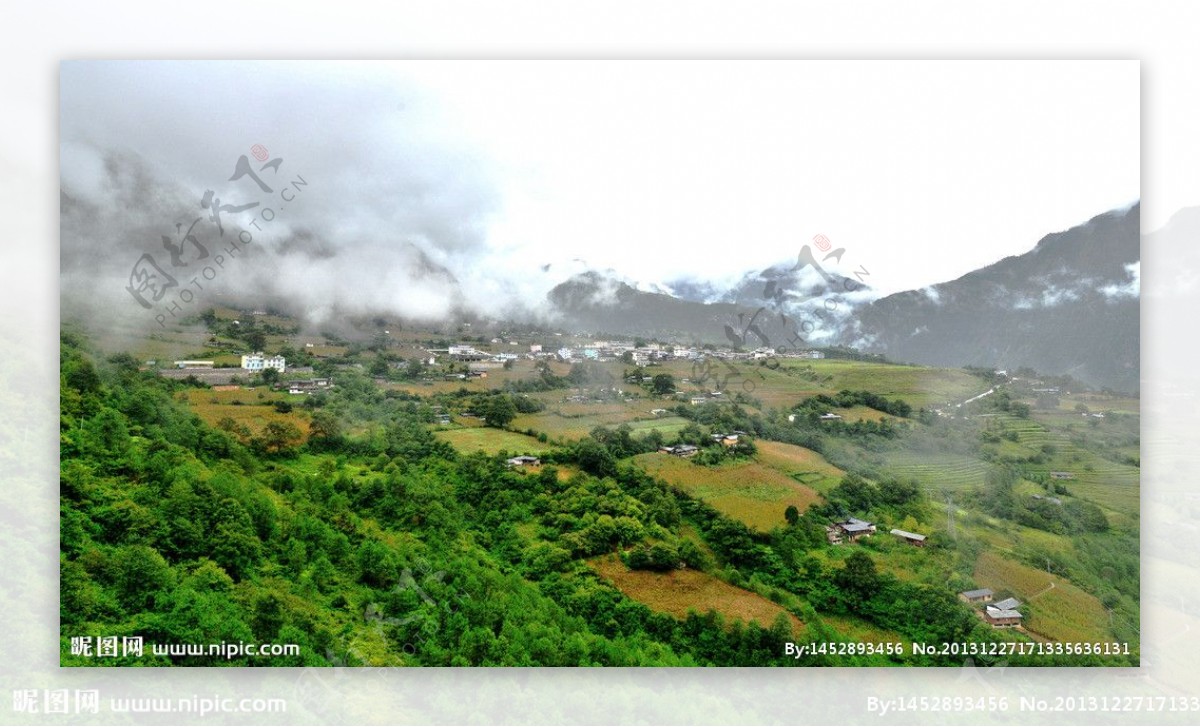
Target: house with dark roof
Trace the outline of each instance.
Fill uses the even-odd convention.
[[[843,538],[852,543],[863,537],[869,537],[876,533],[876,526],[869,522],[854,517],[850,517],[845,521],[834,523],[832,527],[838,536],[838,543]]]
[[[680,444],[673,446],[663,446],[658,451],[680,457],[690,457],[696,455],[699,451],[696,446],[688,444]]]

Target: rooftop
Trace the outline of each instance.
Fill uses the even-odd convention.
[[[963,591],[960,595],[970,599],[977,598],[981,598],[993,595],[994,592],[991,589],[985,588]]]

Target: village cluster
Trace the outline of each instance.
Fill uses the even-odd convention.
[[[774,358],[823,359],[826,355],[818,350],[780,351],[766,346],[749,351],[739,351],[726,347],[712,348],[627,341],[596,340],[581,346],[564,346],[552,351],[541,344],[530,344],[525,357],[532,360],[550,360],[572,363],[588,361],[603,362],[623,360],[638,366],[645,366],[655,362],[702,359],[708,357],[731,360],[757,360]],[[455,361],[489,361],[499,363],[519,357],[514,353],[492,353],[478,350],[468,344],[458,344],[445,349],[429,349],[430,353],[445,353]],[[495,337],[491,342],[498,345],[502,340]],[[516,341],[508,341],[509,345],[518,345]]]

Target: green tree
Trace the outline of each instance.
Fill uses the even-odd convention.
[[[609,450],[589,437],[581,440],[575,445],[574,454],[576,461],[583,470],[599,477],[610,476],[616,474],[616,461]]]
[[[337,417],[334,413],[324,410],[320,410],[313,413],[309,426],[310,439],[319,439],[330,441],[339,439],[341,435],[341,428]]]
[[[899,506],[918,500],[921,494],[919,485],[914,480],[903,480],[896,478],[889,478],[882,481],[879,486],[879,495],[882,502],[886,504]]]
[[[838,571],[834,577],[834,583],[842,591],[853,598],[852,602],[861,604],[870,600],[875,594],[879,587],[879,578],[874,561],[864,550],[856,549],[846,560],[843,568]]]
[[[656,543],[649,546],[639,546],[631,551],[628,560],[630,569],[641,570],[649,570],[659,572],[667,572],[676,569],[681,559],[677,550],[663,543]]]
[[[290,422],[273,421],[268,423],[264,428],[258,440],[259,444],[265,452],[280,454],[287,453],[302,440],[303,435],[297,426]]]
[[[389,362],[382,356],[377,356],[368,369],[371,375],[377,377],[386,377],[390,370]]]
[[[666,396],[674,393],[676,387],[673,375],[666,373],[661,373],[654,376],[651,382],[651,392],[660,396]]]
[[[830,493],[831,498],[842,501],[852,512],[863,513],[870,510],[880,496],[877,488],[855,473],[850,472],[841,481]]]
[[[791,526],[795,526],[799,521],[800,517],[800,513],[798,509],[795,505],[789,505],[785,510],[784,515],[786,522]]]
[[[252,352],[262,351],[266,346],[267,339],[265,333],[261,330],[255,327],[248,327],[242,337]]]
[[[517,416],[517,410],[512,400],[508,395],[501,394],[481,397],[473,407],[476,413],[485,419],[486,426],[498,428],[505,428]]]

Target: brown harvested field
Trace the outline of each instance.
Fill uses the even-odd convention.
[[[690,610],[703,614],[712,609],[727,619],[739,619],[744,622],[754,621],[768,629],[780,613],[786,614],[795,633],[803,627],[799,619],[768,599],[754,592],[731,585],[713,576],[698,570],[685,569],[664,573],[629,570],[614,554],[588,560],[591,567],[629,597],[644,604],[653,610],[669,614],[681,619],[685,618]]]
[[[716,466],[702,466],[672,455],[656,452],[636,456],[634,460],[648,472],[708,503],[718,510],[757,529],[765,531],[784,524],[784,512],[789,505],[795,505],[801,512],[820,500],[820,495],[812,488],[799,482],[775,468],[753,460],[740,460]]]

